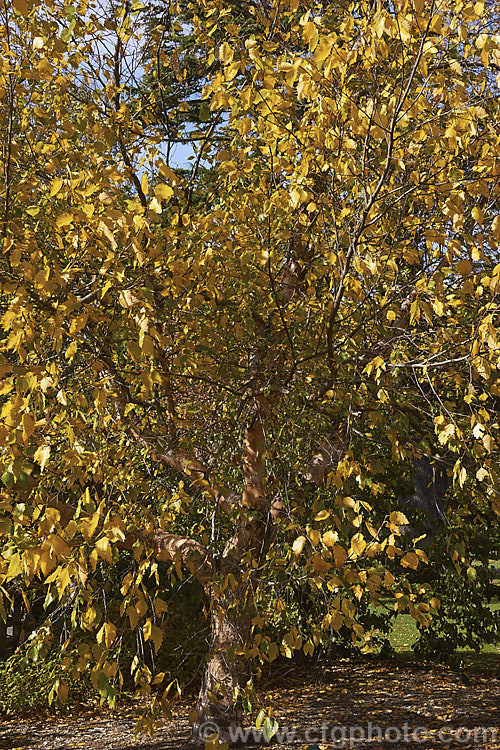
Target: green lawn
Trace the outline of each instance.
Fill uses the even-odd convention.
[[[418,632],[416,623],[412,616],[408,614],[401,614],[396,617],[390,639],[391,644],[397,653],[402,653],[410,651],[418,636]],[[484,653],[500,654],[500,644],[485,644],[481,651]],[[492,611],[496,611],[500,609],[500,600],[489,603]]]
[[[418,631],[416,623],[413,617],[408,614],[401,614],[396,617],[390,637],[390,641],[392,646],[398,653],[410,651],[418,636]]]

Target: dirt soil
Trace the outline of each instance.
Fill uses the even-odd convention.
[[[477,748],[483,750],[500,750],[500,674],[494,669],[487,673],[471,670],[464,675],[445,667],[409,661],[405,663],[377,662],[361,662],[342,660],[333,666],[285,667],[281,664],[266,680],[260,692],[261,704],[271,709],[280,726],[279,733],[289,731],[288,736],[275,737],[272,745],[293,750],[329,750],[335,748],[354,748],[361,750],[453,750],[460,748]],[[154,738],[141,735],[134,741],[133,732],[137,708],[126,705],[112,712],[83,707],[62,718],[0,720],[0,750],[69,750],[77,747],[86,750],[181,750],[187,748],[190,730],[187,719],[189,705],[176,706],[173,720],[160,722]],[[255,736],[248,738],[248,746],[255,746]]]

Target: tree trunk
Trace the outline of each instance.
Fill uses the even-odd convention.
[[[14,598],[12,617],[13,636],[12,641],[12,652],[14,652],[20,643],[22,630],[23,610],[23,601],[19,595]]]
[[[275,533],[271,506],[266,494],[264,453],[265,449],[265,434],[259,413],[246,429],[243,447],[243,491],[237,530],[225,547],[221,560],[220,583],[224,590],[220,593],[218,580],[205,588],[211,599],[212,630],[210,647],[197,706],[197,720],[193,730],[193,743],[198,746],[203,746],[203,740],[211,730],[224,742],[231,742],[231,729],[242,725],[244,711],[240,695],[251,676],[251,661],[249,655],[252,618],[254,610],[252,591],[256,584],[252,574],[244,576],[251,557],[256,563],[254,570],[258,569],[264,560]]]
[[[240,695],[251,676],[250,661],[243,653],[250,640],[251,617],[239,610],[241,592],[233,591],[231,594],[212,599],[211,631],[211,641],[197,706],[197,719],[193,729],[193,740],[196,746],[203,747],[203,740],[213,733],[223,742],[231,742],[231,730],[242,725],[244,713]]]
[[[6,623],[0,620],[0,661],[3,661],[7,659],[7,628]]]

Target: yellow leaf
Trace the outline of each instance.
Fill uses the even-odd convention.
[[[127,614],[129,617],[130,621],[130,625],[132,629],[135,629],[140,618],[140,616],[136,609],[133,605],[129,605],[127,609]]]
[[[164,163],[160,163],[158,168],[161,175],[167,179],[175,187],[179,182],[179,178],[175,172],[168,166]]]
[[[123,307],[131,309],[133,307],[138,305],[142,301],[138,297],[133,294],[132,290],[126,289],[119,293],[118,299],[120,303]]]
[[[89,540],[94,534],[98,524],[100,516],[100,509],[99,507],[89,520],[86,518],[81,521],[80,528],[81,532],[85,539]]]
[[[73,335],[81,331],[85,326],[87,322],[88,318],[88,314],[85,312],[79,315],[72,320],[69,331],[70,334]]]
[[[314,520],[316,521],[320,521],[325,520],[330,517],[330,511],[325,509],[317,513]]]
[[[81,623],[82,627],[86,630],[92,630],[93,622],[96,620],[97,612],[95,608],[92,604],[89,604],[86,609],[81,618]]]
[[[472,213],[471,211],[473,217],[479,224],[483,224],[484,219],[484,215],[483,212],[479,206],[476,206],[472,209]]]
[[[408,519],[403,513],[398,511],[395,511],[390,514],[389,519],[390,523],[397,526],[404,525],[408,524]]]
[[[314,55],[314,63],[318,64],[324,61],[329,55],[333,45],[333,40],[328,37],[323,37],[319,42],[315,50]]]
[[[82,588],[85,588],[86,586],[87,581],[88,577],[88,572],[83,568],[84,567],[78,566],[78,574],[80,582]]]
[[[41,553],[40,558],[40,569],[45,579],[51,571],[55,568],[56,562],[54,558],[50,556],[48,548]]]
[[[344,497],[342,503],[347,507],[355,509],[356,507],[356,501],[351,497]]]
[[[372,22],[372,27],[376,34],[379,39],[382,37],[385,29],[385,17],[383,14],[379,14],[378,17],[379,18],[375,17]]]
[[[384,578],[384,586],[387,588],[395,584],[395,578],[390,571],[386,570],[385,569]]]
[[[233,58],[234,54],[232,49],[227,42],[223,42],[219,48],[219,55],[220,59],[223,64],[227,64],[231,62]]]
[[[116,628],[114,624],[108,622],[104,624],[105,632],[105,641],[108,648],[112,645],[115,639],[116,635]]]
[[[34,432],[35,424],[34,420],[30,414],[23,414],[22,421],[23,435],[23,439],[25,443]]]
[[[149,209],[158,214],[162,214],[162,210],[161,206],[156,197],[153,197],[149,204]]]
[[[104,640],[106,647],[109,648],[111,647],[116,637],[116,629],[115,625],[109,622],[105,622],[95,637],[100,644]]]
[[[471,272],[473,267],[471,261],[466,259],[461,259],[457,264],[457,269],[458,273],[464,277],[468,276]]]
[[[78,345],[76,341],[72,341],[67,348],[64,355],[67,360],[72,360],[76,353],[78,348]]]
[[[333,548],[333,553],[336,567],[339,568],[343,565],[347,557],[347,553],[345,549],[340,545],[335,545]]]
[[[312,21],[307,21],[304,25],[303,34],[303,38],[308,44],[313,38],[315,35],[317,38],[317,29],[316,24]]]
[[[46,393],[50,387],[51,388],[54,384],[53,380],[50,376],[46,376],[41,379],[39,386],[43,393]]]
[[[334,616],[331,621],[331,627],[337,632],[339,631],[342,626],[344,622],[344,618],[342,614],[340,612],[336,612]]]
[[[307,535],[312,544],[315,546],[318,544],[321,538],[321,533],[316,529],[309,527],[307,529]]]
[[[445,445],[449,441],[450,437],[455,434],[455,426],[452,424],[448,424],[438,435],[438,440],[440,444]]]
[[[495,442],[491,435],[485,435],[482,440],[482,443],[488,452],[492,452],[494,448],[495,444]]]
[[[50,194],[49,192],[49,197],[54,197],[60,190],[63,184],[63,180],[59,177],[55,177],[51,184]],[[60,215],[64,217],[64,214]],[[59,217],[58,222],[60,218],[61,217]]]
[[[164,634],[163,630],[155,625],[151,625],[150,639],[154,645],[155,654],[157,654],[162,643],[163,642]]]
[[[328,547],[333,547],[337,541],[338,539],[338,533],[331,530],[328,530],[323,534],[322,539],[323,543]]]
[[[69,690],[68,684],[64,681],[60,681],[57,687],[57,695],[58,699],[61,703],[65,702],[68,696]]]
[[[47,541],[50,546],[51,553],[59,557],[69,556],[70,552],[70,549],[64,540],[57,534],[53,533],[47,537]],[[60,516],[58,512],[57,519],[58,521]],[[48,517],[48,512],[46,512],[46,516]]]
[[[421,549],[416,549],[416,551],[415,552],[419,559],[426,563],[428,563],[428,558],[425,552]]]
[[[136,362],[141,361],[141,349],[136,341],[128,341],[127,344],[127,350],[132,359]]]
[[[142,627],[144,639],[146,641],[150,639],[152,627],[152,622],[150,618],[147,618],[143,626]]]
[[[141,188],[144,195],[147,195],[149,191],[149,187],[148,178],[146,173],[143,173],[141,180]]]
[[[156,186],[154,191],[155,195],[158,200],[164,200],[168,201],[170,199],[174,192],[171,186],[166,184],[162,184]]]
[[[378,370],[386,368],[386,364],[381,356],[377,356],[367,364],[363,371],[370,375],[373,370],[376,369]]]
[[[104,221],[100,221],[98,229],[109,242],[112,248],[116,249],[117,245],[116,241],[114,237],[113,233]],[[101,298],[105,295],[101,292]]]
[[[125,535],[122,529],[116,526],[106,529],[107,538],[111,541],[125,541]]]
[[[299,205],[300,201],[300,194],[296,189],[292,189],[290,192],[290,202],[292,207],[295,208]]]
[[[103,558],[107,562],[112,563],[113,561],[110,542],[107,537],[101,537],[95,544],[95,548],[99,556]]]
[[[356,555],[361,555],[364,550],[366,546],[366,542],[363,535],[359,532],[352,537],[351,542],[351,548]]]
[[[303,549],[306,542],[306,538],[303,536],[299,536],[294,542],[292,546],[292,550],[294,554],[296,556],[300,555]]]
[[[314,653],[314,646],[313,642],[309,639],[306,643],[304,643],[303,649],[304,653],[308,656],[312,656]]]
[[[317,573],[323,573],[327,571],[332,567],[330,563],[322,558],[321,555],[315,555],[312,559],[313,570]]]
[[[478,423],[474,426],[473,431],[473,436],[477,439],[481,439],[484,435],[486,430],[484,426],[482,424]]]
[[[6,579],[9,580],[14,578],[18,576],[22,570],[22,566],[20,556],[17,552],[10,557],[9,562],[9,566],[7,570]]]
[[[13,0],[13,6],[16,11],[25,16],[27,16],[29,12],[29,9],[26,0]]]
[[[155,610],[157,616],[161,615],[162,612],[164,612],[168,611],[168,605],[165,601],[160,598],[155,598],[154,602],[154,606]]]
[[[56,225],[59,229],[63,227],[71,224],[73,220],[73,215],[69,213],[62,213],[57,217],[56,221]]]
[[[58,575],[55,580],[58,592],[59,600],[61,598],[65,590],[71,582],[71,578],[70,573],[67,567],[61,566],[60,571]]]
[[[405,567],[409,567],[415,570],[418,568],[419,560],[418,556],[412,552],[408,552],[401,560],[401,564]]]
[[[51,449],[49,445],[45,445],[39,447],[36,451],[33,457],[35,461],[40,464],[40,469],[41,473],[42,473],[49,457]]]

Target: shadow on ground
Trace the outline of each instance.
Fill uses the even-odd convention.
[[[408,660],[398,663],[342,660],[334,665],[294,668],[281,665],[269,675],[260,696],[263,705],[272,709],[283,733],[275,746],[297,750],[316,744],[323,750],[343,747],[361,750],[451,750],[474,747],[483,750],[498,750],[500,746],[500,682],[498,670],[500,659],[491,659],[489,673],[469,670],[464,685],[463,676],[447,668]],[[70,719],[39,721],[0,721],[0,750],[180,750],[185,747],[189,736],[189,725],[185,719],[160,722],[155,737],[139,736],[135,742],[133,737],[134,719],[121,715],[118,710],[106,716],[75,716]],[[187,709],[178,715],[187,715]]]

